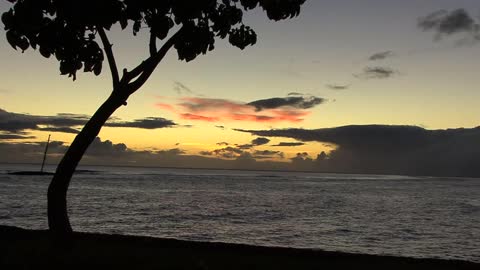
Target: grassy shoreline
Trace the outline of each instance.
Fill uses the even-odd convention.
[[[70,248],[57,249],[51,242],[46,231],[34,230],[26,230],[14,227],[0,226],[0,269],[38,269],[42,268],[83,269],[89,268],[116,269],[268,269],[337,269],[341,268],[392,269],[480,269],[480,264],[471,262],[452,260],[430,259],[419,259],[389,256],[354,254],[316,250],[273,247],[264,247],[236,244],[196,242],[148,237],[86,233],[75,233],[73,244]]]

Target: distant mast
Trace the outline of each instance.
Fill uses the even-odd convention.
[[[43,173],[45,163],[46,159],[46,157],[49,145],[50,138],[51,134],[49,134],[47,142],[45,149],[42,163],[41,167],[41,171],[39,171]]]

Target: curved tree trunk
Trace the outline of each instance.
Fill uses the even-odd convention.
[[[71,178],[79,162],[89,146],[100,132],[101,128],[112,114],[121,106],[125,103],[128,96],[123,95],[118,91],[114,90],[110,96],[99,108],[75,138],[62,159],[57,168],[54,176],[48,188],[48,223],[50,232],[61,239],[68,238],[72,231],[67,212],[67,204],[66,202],[67,192]]]
[[[72,230],[68,216],[66,198],[70,181],[77,166],[87,149],[99,133],[102,127],[111,115],[121,106],[125,104],[128,97],[141,87],[146,81],[169,50],[175,43],[184,28],[183,27],[167,40],[157,52],[155,35],[151,34],[150,44],[151,56],[131,71],[123,70],[123,77],[120,79],[109,41],[104,30],[101,26],[97,26],[98,32],[102,41],[112,74],[113,85],[113,89],[112,93],[109,97],[100,107],[75,138],[59,164],[48,189],[48,219],[49,229],[53,236],[60,240],[64,239],[69,240],[71,235]]]

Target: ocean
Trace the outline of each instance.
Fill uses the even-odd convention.
[[[480,179],[427,177],[280,172],[115,167],[93,167],[82,167],[72,180],[68,196],[70,216],[74,230],[79,231],[152,236],[198,241],[215,241],[270,246],[309,248],[348,252],[430,258],[457,259],[480,262]],[[20,170],[39,170],[37,165],[0,165],[0,224],[16,226],[31,229],[47,229],[46,194],[51,176],[25,176],[7,175],[8,172]],[[53,172],[53,166],[46,169]]]

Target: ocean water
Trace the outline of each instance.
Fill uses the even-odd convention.
[[[173,169],[128,168],[119,167],[82,167],[83,171],[74,176],[68,197],[71,222],[74,230],[81,231],[142,235],[200,241],[216,241],[271,246],[297,247],[349,252],[435,258],[458,259],[480,262],[480,179],[336,174]],[[21,176],[7,175],[9,171],[38,169],[27,165],[0,165],[0,224],[33,229],[46,229],[46,195],[50,176]]]

